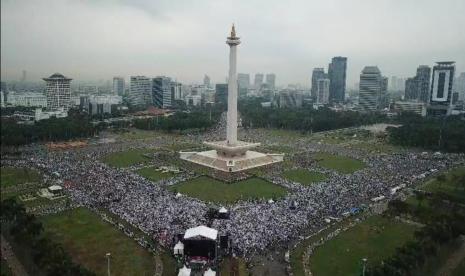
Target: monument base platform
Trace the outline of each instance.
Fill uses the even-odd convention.
[[[210,151],[196,152],[180,152],[180,158],[184,160],[226,172],[237,172],[253,168],[271,164],[283,161],[284,154],[266,154],[254,151],[247,150],[241,155],[230,156],[224,155],[224,151],[220,151],[219,155],[217,150],[208,150]]]

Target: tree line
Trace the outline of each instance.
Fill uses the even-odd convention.
[[[437,150],[449,152],[465,152],[465,121],[458,116],[452,116],[441,118],[425,118],[411,114],[406,116],[403,116],[398,119],[402,126],[395,128],[388,128],[389,140],[392,144],[403,146],[417,147],[432,150]]]
[[[36,142],[43,142],[67,140],[78,138],[93,136],[97,133],[98,129],[92,125],[87,115],[70,111],[68,118],[52,118],[39,121],[33,124],[18,124],[16,120],[12,118],[2,118],[1,125],[1,148],[11,146],[15,147]]]
[[[69,254],[65,251],[61,245],[53,241],[44,234],[42,223],[33,215],[26,213],[24,206],[20,204],[14,199],[6,199],[1,202],[2,231],[6,228],[16,244],[28,249],[35,265],[46,275],[54,276],[71,275],[96,275],[82,266],[73,262]]]
[[[385,115],[375,113],[367,116],[358,112],[350,111],[337,112],[326,108],[321,108],[317,110],[310,108],[294,108],[262,107],[259,100],[240,101],[239,108],[241,115],[243,127],[270,128],[286,129],[291,130],[296,130],[304,132],[315,132],[364,125],[380,122],[387,120]]]

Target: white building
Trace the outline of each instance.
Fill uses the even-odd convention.
[[[329,102],[329,92],[330,80],[326,78],[322,79],[318,79],[317,82],[317,103],[320,104],[328,104]]]
[[[123,96],[125,91],[125,81],[123,77],[114,77],[113,80],[113,93],[114,95]]]
[[[434,116],[450,115],[453,109],[452,92],[455,70],[455,62],[448,62],[437,62],[433,68],[432,79],[431,91],[429,103],[428,108],[428,114]]]
[[[8,97],[8,104],[14,106],[36,107],[47,107],[47,98],[44,94],[40,93],[25,92],[21,93],[15,92],[9,92]]]
[[[393,107],[394,111],[399,112],[412,112],[422,116],[426,116],[426,104],[422,102],[410,101],[398,101],[394,103]]]
[[[202,96],[200,95],[190,95],[185,98],[185,101],[187,105],[196,106],[200,106],[201,104],[201,100]]]
[[[71,106],[71,96],[70,83],[72,79],[66,77],[59,73],[55,73],[49,77],[43,79],[46,83],[46,88],[47,106],[48,110],[57,110],[63,108],[66,112]]]
[[[380,105],[380,100],[382,92],[383,84],[383,78],[380,71],[377,66],[366,66],[363,70],[360,75],[359,104],[359,108],[361,111],[370,112],[378,110]]]
[[[150,78],[143,76],[131,76],[130,81],[130,89],[128,98],[131,105],[134,106],[146,106],[152,104],[152,83]]]

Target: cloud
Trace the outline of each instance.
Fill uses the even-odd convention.
[[[238,67],[240,72],[273,72],[277,74],[277,82],[283,84],[299,82],[308,86],[312,67],[326,67],[332,56],[348,56],[348,85],[356,81],[364,65],[378,65],[385,75],[411,76],[419,64],[433,65],[436,60],[455,60],[459,70],[465,70],[465,39],[462,29],[465,24],[465,2],[461,0],[434,1],[396,0],[264,1],[172,1],[152,1],[148,0],[116,1],[2,0],[1,15],[1,59],[2,79],[18,79],[22,70],[27,70],[30,77],[38,79],[57,71],[80,80],[108,79],[115,75],[168,75],[187,83],[200,81],[205,73],[210,75],[214,81],[223,82],[227,72],[227,57],[228,49],[225,38],[232,22],[236,23],[242,42],[239,49]]]

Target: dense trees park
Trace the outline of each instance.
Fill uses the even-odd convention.
[[[403,126],[396,128],[388,128],[389,137],[389,141],[394,144],[403,146],[416,147],[433,150],[438,150],[450,152],[465,152],[465,122],[458,116],[450,116],[446,118],[424,118],[411,114],[398,118],[398,122]]]
[[[67,118],[53,118],[46,120],[39,121],[34,124],[17,124],[16,120],[9,118],[2,119],[1,124],[1,143],[2,147],[13,146],[18,146],[35,142],[42,142],[68,140],[78,138],[91,136],[96,134],[97,130],[91,123],[87,115],[71,112]]]
[[[1,200],[1,209],[2,231],[8,232],[15,244],[21,247],[26,248],[35,265],[46,275],[95,275],[79,264],[74,263],[69,255],[64,250],[61,245],[53,241],[44,234],[41,222],[36,219],[34,215],[27,214],[25,208],[13,199]]]

